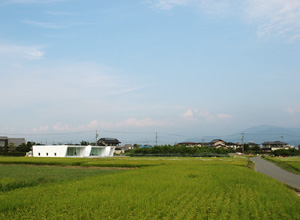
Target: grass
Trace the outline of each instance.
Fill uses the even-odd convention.
[[[88,158],[46,158],[24,157],[0,157],[0,164],[19,164],[42,165],[49,165],[72,166],[99,167],[144,167],[161,165],[182,164],[209,164],[212,162],[215,164],[230,164],[244,166],[248,165],[248,160],[242,157],[238,158],[227,157],[225,158],[208,158],[194,157],[190,158],[186,157],[131,157],[123,157],[101,158],[94,159]]]
[[[95,169],[77,168],[55,167],[34,166],[14,165],[0,165],[0,192],[6,191],[10,191],[18,188],[34,186],[41,184],[57,182],[79,179],[84,178],[89,176],[102,175],[115,172],[121,171],[116,169],[112,170]]]
[[[77,177],[62,181],[57,181],[13,190],[0,193],[0,219],[247,219],[300,219],[300,198],[278,181],[247,168],[249,162],[244,158],[117,158],[105,158],[97,160],[82,161],[81,166],[112,166],[124,164],[138,166],[142,164],[141,168],[112,173],[104,175],[91,175],[83,178]],[[70,169],[77,170],[77,168],[58,168],[63,169]],[[8,170],[14,166],[7,166]],[[3,174],[0,178],[7,176]],[[87,171],[91,169],[81,169]],[[18,176],[8,176],[14,178]]]
[[[281,168],[286,170],[292,173],[300,175],[300,157],[265,157],[263,158],[271,162],[272,162],[281,167]]]

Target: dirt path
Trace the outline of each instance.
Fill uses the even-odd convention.
[[[259,157],[255,157],[250,159],[255,163],[255,170],[261,173],[263,173],[284,183],[293,187],[300,189],[300,175],[297,175],[284,170],[276,165]]]

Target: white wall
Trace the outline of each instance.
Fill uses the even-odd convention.
[[[67,145],[34,145],[33,148],[33,157],[110,157],[114,156],[115,146],[93,146],[89,145],[87,146]],[[67,152],[68,148],[80,148],[79,153],[78,152],[76,156],[67,156]],[[101,149],[101,155],[95,156],[90,156],[90,155],[92,148],[96,148]]]
[[[69,146],[65,145],[34,145],[33,148],[33,157],[64,157],[66,156],[67,148]]]

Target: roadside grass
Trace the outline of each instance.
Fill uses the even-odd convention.
[[[101,175],[118,172],[121,170],[112,169],[108,170],[98,169],[76,168],[61,167],[49,166],[48,167],[42,166],[15,165],[0,165],[0,192],[9,191],[19,188],[35,186],[41,184],[57,182],[72,180],[83,178],[96,175]]]
[[[292,173],[300,175],[300,157],[262,157],[265,159],[269,161],[274,163],[283,169],[284,169]]]
[[[160,165],[144,167],[100,176],[91,176],[83,179],[39,185],[6,192],[0,192],[0,219],[140,219],[239,219],[300,219],[300,198],[278,181],[247,168],[247,166],[233,165],[233,161],[205,160],[167,160],[158,158]]]

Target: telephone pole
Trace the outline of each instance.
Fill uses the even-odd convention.
[[[242,152],[244,155],[244,132],[242,132],[242,140],[241,138],[242,142]]]
[[[157,147],[157,142],[158,138],[157,131],[156,133],[156,145]]]
[[[95,143],[95,147],[97,144],[97,142],[98,134],[96,129],[96,134],[95,139],[96,137]]]

